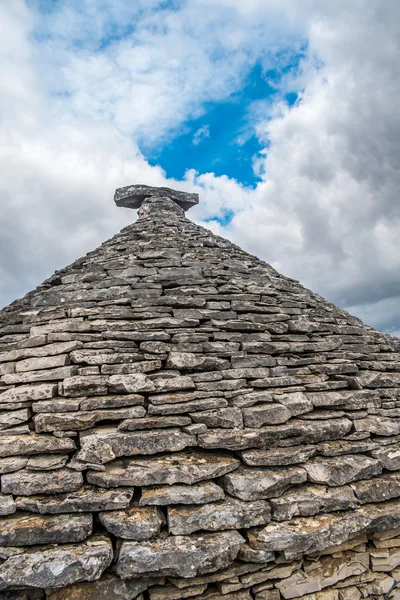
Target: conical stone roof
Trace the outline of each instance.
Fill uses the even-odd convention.
[[[0,311],[0,598],[66,600],[107,598],[164,600],[187,598],[257,600],[304,597],[308,600],[381,597],[396,585],[396,568],[400,563],[400,342],[370,327],[275,270],[271,266],[187,219],[184,210],[197,202],[196,196],[139,186],[117,191],[116,202],[124,206],[139,206],[139,220],[72,265],[56,273],[34,291]]]

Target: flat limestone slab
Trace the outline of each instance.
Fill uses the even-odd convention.
[[[142,574],[157,576],[165,575],[188,578],[222,569],[226,567],[235,560],[240,548],[245,542],[244,538],[236,531],[213,534],[194,535],[190,537],[184,536],[171,536],[167,538],[148,542],[122,542],[117,567],[117,573],[120,577],[129,579]]]
[[[6,517],[0,520],[0,545],[5,546],[27,546],[43,544],[51,544],[80,542],[86,539],[92,533],[92,523],[93,519],[92,514],[82,514],[78,515],[66,514],[54,516],[42,516],[20,513]]]
[[[65,586],[83,580],[92,581],[100,577],[102,573],[111,563],[113,556],[112,542],[105,536],[94,536],[85,542],[78,544],[58,546],[54,547],[34,548],[23,553],[12,555],[0,565],[0,589],[4,589],[10,586],[29,586],[41,588]]]
[[[200,452],[194,452],[190,454],[180,453],[155,457],[143,457],[135,459],[128,459],[121,461],[116,461],[107,465],[104,472],[89,471],[87,475],[89,483],[108,488],[119,486],[145,486],[165,484],[169,485],[180,483],[191,485],[199,481],[220,477],[238,468],[240,464],[239,459],[221,454],[211,454]]]

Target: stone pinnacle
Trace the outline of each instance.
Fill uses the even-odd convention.
[[[186,210],[199,203],[199,198],[198,194],[174,190],[166,187],[156,187],[138,184],[140,185],[132,185],[116,189],[114,197],[114,200],[117,206],[135,209],[140,207],[145,199],[151,197],[169,198],[177,203],[182,209]]]

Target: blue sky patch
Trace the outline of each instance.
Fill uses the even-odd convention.
[[[210,104],[203,107],[204,111],[201,117],[185,123],[184,132],[169,141],[164,139],[160,144],[154,147],[147,147],[145,143],[141,144],[140,149],[151,165],[159,165],[165,170],[167,177],[181,179],[189,168],[201,173],[212,172],[217,176],[225,175],[238,181],[246,186],[255,187],[260,178],[253,170],[253,161],[266,146],[265,141],[260,142],[256,135],[256,123],[268,119],[268,112],[278,94],[291,106],[298,100],[298,92],[290,91],[282,95],[279,88],[282,80],[290,70],[297,70],[303,53],[291,57],[290,62],[264,73],[260,64],[256,65],[249,74],[243,87],[224,101]]]

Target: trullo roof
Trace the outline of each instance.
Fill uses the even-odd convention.
[[[121,206],[140,206],[138,221],[0,312],[0,598],[69,600],[102,598],[166,600],[189,598],[237,600],[290,598],[325,599],[376,597],[396,587],[395,569],[400,563],[400,364],[399,341],[377,331],[274,270],[271,266],[187,219],[184,210],[197,202],[197,196],[142,186],[117,191],[116,200]]]

